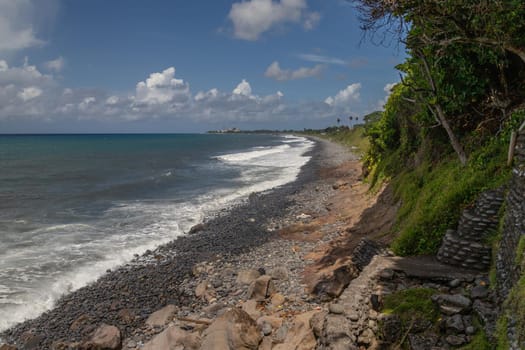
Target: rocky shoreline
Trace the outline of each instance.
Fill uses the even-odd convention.
[[[235,306],[246,297],[247,291],[239,289],[235,281],[240,270],[257,269],[261,272],[281,270],[286,279],[276,281],[277,288],[290,297],[296,295],[297,305],[290,304],[291,308],[300,311],[307,309],[304,302],[308,298],[300,275],[304,266],[303,253],[319,243],[279,239],[278,230],[294,222],[307,222],[312,218],[312,214],[321,215],[327,212],[324,202],[333,190],[331,184],[319,178],[319,169],[335,166],[347,160],[355,160],[354,156],[341,146],[319,140],[311,153],[312,159],[302,170],[297,181],[266,193],[251,195],[247,202],[219,213],[196,228],[194,232],[156,249],[113,271],[109,271],[96,282],[63,297],[54,308],[35,319],[26,321],[0,334],[0,338],[23,349],[39,349],[56,348],[59,343],[81,343],[88,339],[101,324],[109,324],[117,327],[123,339],[132,337],[138,348],[148,340],[150,334],[146,332],[143,339],[136,336],[144,326],[147,318],[154,312],[166,305],[176,305],[180,317],[212,317],[220,309],[219,305],[209,306],[228,298],[227,305]],[[210,298],[210,291],[205,298],[195,295],[195,290],[206,279],[213,287],[215,296]],[[200,268],[207,272],[200,274]]]
[[[144,350],[183,349],[259,349],[263,350],[314,349],[380,349],[399,348],[403,342],[413,349],[451,349],[474,341],[483,327],[489,336],[494,328],[496,306],[486,273],[464,269],[440,263],[435,257],[397,258],[386,248],[393,237],[386,235],[394,221],[397,207],[388,186],[371,195],[361,177],[361,165],[357,157],[342,146],[318,139],[311,159],[303,169],[298,181],[266,193],[252,194],[245,203],[224,211],[194,227],[189,234],[149,252],[114,271],[110,271],[96,282],[63,297],[54,309],[33,320],[26,321],[0,334],[10,345],[0,346],[0,350],[65,349],[99,350],[104,349]],[[392,295],[422,295],[421,301],[433,310],[431,320],[422,315],[408,321],[399,316],[385,313],[383,309]]]

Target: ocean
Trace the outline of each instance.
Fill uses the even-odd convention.
[[[98,135],[0,135],[0,332],[26,319],[36,317],[52,307],[58,298],[95,280],[107,271],[132,260],[136,254],[141,254],[188,232],[191,227],[217,212],[246,199],[250,193],[266,191],[296,180],[301,168],[309,159],[308,152],[315,143],[305,138],[289,135],[235,134],[164,134]]]

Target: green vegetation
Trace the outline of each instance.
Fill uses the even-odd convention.
[[[505,151],[497,145],[491,145],[473,154],[472,159],[467,166],[463,167],[457,159],[450,156],[441,161],[434,164],[426,162],[413,169],[400,172],[392,181],[396,195],[402,203],[394,230],[399,233],[392,246],[393,250],[399,255],[422,254],[430,254],[435,253],[446,230],[456,226],[462,209],[471,203],[482,190],[498,187],[508,179],[509,172],[504,168],[505,160]]]
[[[470,343],[458,349],[461,350],[489,350],[493,349],[493,346],[492,346],[487,338],[486,334],[482,331],[478,331],[474,336]]]
[[[403,323],[404,327],[410,327],[411,322],[418,322],[427,321],[433,323],[436,321],[439,314],[438,310],[431,300],[431,295],[436,294],[436,290],[428,288],[416,288],[405,290],[388,295],[384,299],[382,312],[386,314],[395,314],[399,316]]]
[[[369,173],[368,178],[372,189],[389,180],[401,205],[393,231],[398,236],[392,245],[396,253],[404,255],[430,254],[435,252],[446,229],[455,227],[462,209],[470,205],[480,191],[496,187],[504,183],[510,174],[506,161],[510,133],[518,128],[525,119],[525,52],[524,48],[525,9],[521,0],[498,0],[480,3],[465,0],[449,1],[424,0],[416,1],[352,0],[361,14],[362,28],[373,38],[389,38],[404,44],[407,54],[405,61],[396,67],[401,72],[401,82],[394,86],[383,111],[365,117],[365,133],[369,140],[369,148],[364,160]]]
[[[498,321],[497,328],[495,336],[498,341],[498,349],[509,349],[509,341],[507,337],[507,331],[510,318],[512,318],[515,323],[515,333],[518,337],[518,341],[521,345],[525,340],[525,275],[522,275],[518,282],[511,291],[509,296],[503,306],[503,311]]]
[[[339,143],[350,148],[354,147],[353,151],[358,154],[363,155],[368,151],[369,145],[369,141],[366,136],[365,129],[363,125],[355,125],[352,129],[346,126],[334,127],[327,128],[323,130],[305,130],[305,134],[323,137],[335,142]]]
[[[515,262],[516,266],[521,266],[524,260],[525,248],[525,237],[523,234],[520,238],[516,251]]]

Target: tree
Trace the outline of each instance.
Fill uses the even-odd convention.
[[[402,0],[353,0],[361,14],[360,19],[364,33],[380,39],[383,44],[390,37],[405,45],[411,55],[404,64],[402,81],[412,90],[412,102],[423,106],[446,132],[450,143],[463,165],[468,159],[461,143],[461,136],[491,120],[499,120],[500,127],[506,116],[506,110],[510,105],[508,94],[508,82],[509,78],[519,85],[523,79],[523,75],[518,74],[510,68],[512,59],[508,55],[517,57],[522,62],[519,71],[523,74],[525,67],[525,36],[521,34],[525,29],[525,6],[521,0]],[[500,109],[502,118],[493,118],[487,113],[479,112],[480,106]]]
[[[395,35],[399,41],[404,41],[411,26],[415,25],[423,29],[425,34],[419,37],[422,41],[443,47],[456,43],[471,43],[503,50],[518,56],[525,64],[525,20],[525,6],[522,0],[456,0],[452,1],[432,0],[352,0],[360,13],[361,28],[367,33],[373,36],[379,35],[381,42],[385,42],[390,35]]]
[[[337,124],[339,125],[341,121],[341,119],[339,118],[337,118]]]

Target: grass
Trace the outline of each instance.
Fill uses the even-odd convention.
[[[436,294],[436,290],[428,288],[414,288],[401,291],[385,296],[383,303],[383,308],[382,312],[386,314],[395,314],[399,316],[405,326],[406,326],[415,320],[425,320],[434,323],[437,319],[439,313],[436,307],[431,300],[431,295]]]
[[[468,166],[462,167],[456,157],[451,156],[435,164],[424,162],[413,170],[405,170],[393,178],[392,182],[396,197],[402,202],[393,231],[400,233],[391,245],[395,253],[401,255],[412,255],[435,254],[447,229],[456,227],[462,210],[474,201],[477,195],[484,190],[498,187],[508,180],[510,173],[505,165],[506,152],[503,144],[492,144],[472,154]]]
[[[493,349],[493,347],[487,338],[486,333],[480,330],[474,336],[470,343],[458,349],[459,350],[489,350]]]
[[[360,125],[358,125],[351,128],[345,127],[334,127],[328,128],[324,130],[320,130],[305,132],[308,134],[322,137],[334,142],[338,143],[350,148],[353,148],[353,152],[360,155],[364,155],[367,151],[369,147],[369,141],[365,134],[364,127]]]

